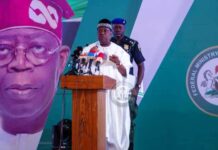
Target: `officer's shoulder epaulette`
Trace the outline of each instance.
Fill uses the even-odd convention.
[[[127,40],[129,44],[130,43],[131,45],[135,45],[133,44],[137,43],[137,41],[128,37],[126,37],[126,42]]]
[[[125,36],[124,35],[124,40],[128,41],[131,40],[129,37]]]

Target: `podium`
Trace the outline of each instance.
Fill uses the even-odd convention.
[[[106,103],[105,99],[106,94],[106,90],[115,88],[116,84],[115,80],[109,77],[105,76],[79,76],[69,75],[61,77],[61,88],[72,90],[73,109],[72,116],[72,150],[105,150],[106,148]]]

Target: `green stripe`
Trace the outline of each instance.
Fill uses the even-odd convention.
[[[136,149],[138,150],[142,149],[155,150],[217,150],[218,146],[217,140],[218,138],[218,132],[217,128],[218,124],[218,118],[207,115],[198,109],[192,102],[187,94],[186,85],[186,74],[188,67],[195,56],[207,47],[213,46],[218,44],[218,1],[214,0],[207,1],[205,0],[195,1],[185,20],[176,36],[176,37],[153,80],[150,85],[139,107],[136,130],[137,130],[136,137]]]
[[[68,0],[68,1],[70,5],[73,9],[75,14],[74,18],[81,18],[85,12],[85,10],[88,4],[88,0]]]

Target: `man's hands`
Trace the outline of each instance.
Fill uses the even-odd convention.
[[[116,64],[118,70],[122,76],[126,77],[127,76],[126,69],[121,63],[119,59],[116,55],[111,55],[113,56],[109,56],[109,60]]]
[[[109,56],[109,60],[116,64],[117,66],[120,65],[120,61],[118,57],[115,55],[111,55],[113,56]]]
[[[140,88],[136,86],[137,87],[134,87],[131,91],[131,92],[133,96],[137,96]]]
[[[143,62],[139,64],[137,64],[138,69],[137,76],[137,81],[135,87],[131,90],[132,94],[132,95],[137,96],[140,88],[140,85],[144,77],[144,72],[145,68],[144,67],[144,63]]]

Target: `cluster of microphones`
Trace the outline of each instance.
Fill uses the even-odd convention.
[[[71,63],[72,61],[72,69],[66,74],[81,75],[100,75],[100,65],[102,64],[105,59],[106,61],[106,54],[99,50],[97,46],[93,46],[87,53],[82,53],[83,48],[81,47],[77,47],[77,48],[71,56],[72,58]]]

